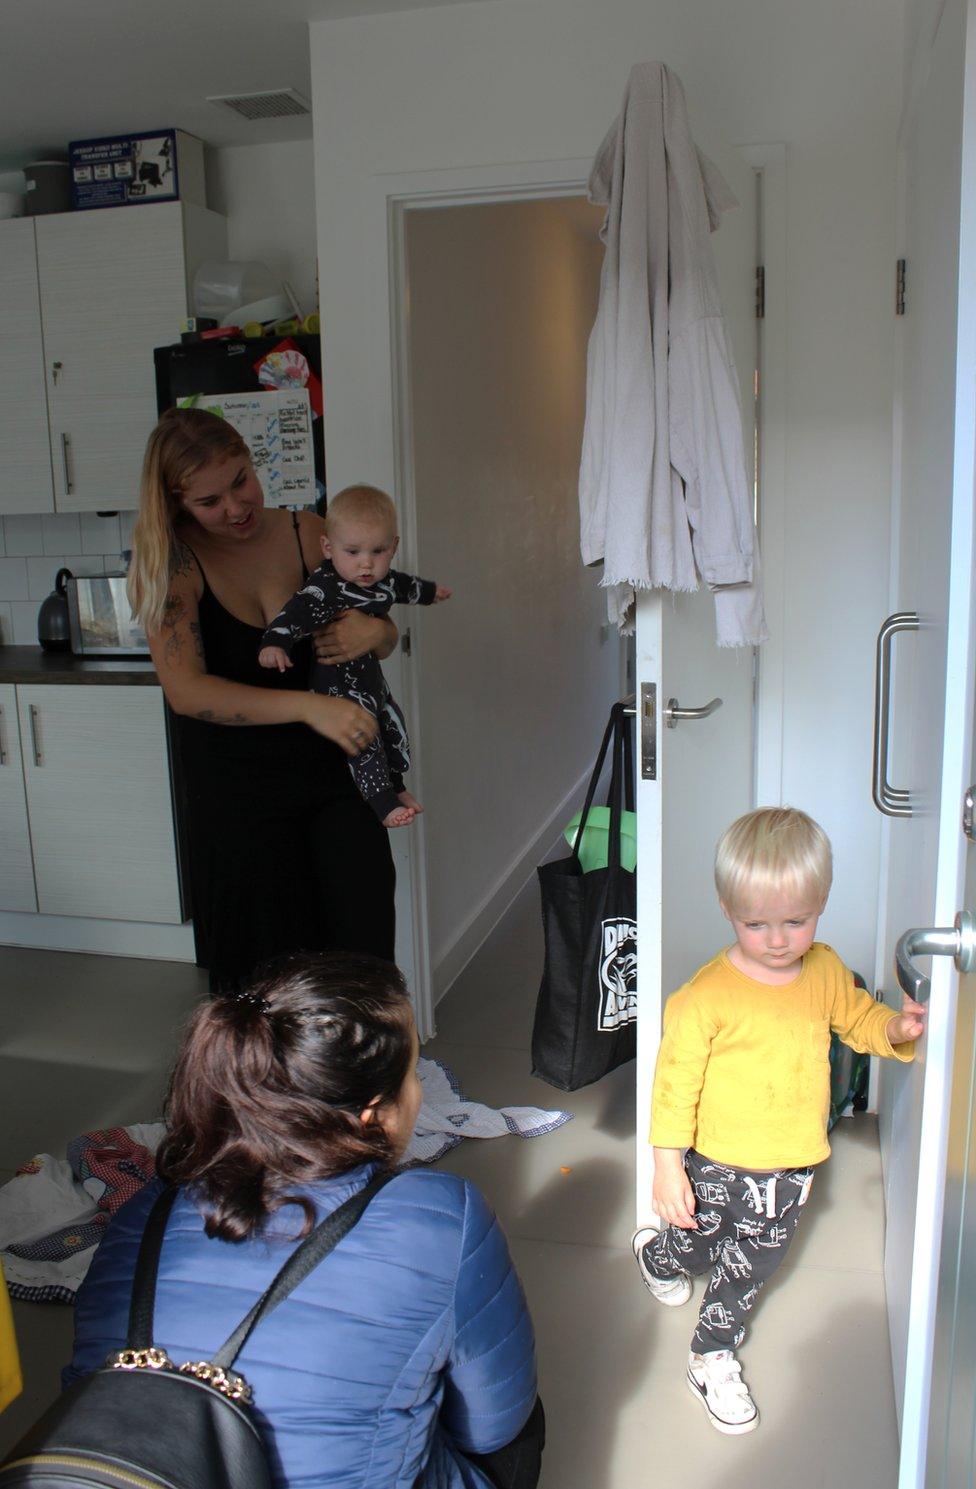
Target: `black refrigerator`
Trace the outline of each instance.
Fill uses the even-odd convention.
[[[154,350],[158,414],[177,404],[215,408],[237,426],[249,446],[269,504],[291,507],[313,506],[324,513],[326,496],[320,339],[317,335],[297,334],[256,338],[235,337],[184,342]],[[250,400],[237,395],[253,395]]]

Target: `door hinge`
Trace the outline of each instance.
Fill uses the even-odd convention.
[[[906,301],[905,297],[906,281],[906,261],[903,257],[896,261],[896,281],[895,312],[898,317],[906,314]]]
[[[757,266],[755,273],[755,308],[756,318],[763,319],[765,314],[765,266]]]
[[[401,651],[404,656],[410,656],[412,649],[411,633],[408,628],[402,634],[400,642]]]

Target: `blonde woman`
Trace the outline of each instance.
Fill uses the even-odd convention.
[[[315,514],[266,508],[246,444],[226,421],[205,411],[172,409],[162,416],[147,444],[129,585],[132,606],[147,631],[153,661],[172,712],[183,777],[198,961],[209,969],[211,991],[234,990],[267,958],[288,951],[339,948],[394,959],[394,873],[387,834],[358,793],[347,765],[372,742],[378,728],[372,716],[349,700],[312,694],[306,686],[312,644],[299,646],[287,675],[260,668],[257,659],[263,629],[317,563],[325,524]],[[314,643],[318,660],[335,665],[374,652],[381,660],[392,651],[398,634],[392,622],[351,610],[320,632]]]

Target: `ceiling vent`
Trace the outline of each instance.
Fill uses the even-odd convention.
[[[253,121],[310,114],[311,110],[309,102],[293,88],[250,93],[207,97],[208,102],[228,108],[249,121]]]

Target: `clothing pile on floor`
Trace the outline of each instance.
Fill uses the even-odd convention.
[[[121,1206],[155,1176],[154,1155],[165,1130],[162,1122],[99,1129],[83,1134],[69,1142],[65,1160],[43,1153],[29,1160],[0,1191],[0,1251],[10,1296],[19,1300],[72,1303],[110,1219]],[[554,1130],[572,1118],[570,1112],[524,1107],[493,1108],[466,1100],[452,1071],[437,1060],[420,1059],[417,1069],[424,1095],[414,1134],[401,1162],[405,1167],[434,1162],[465,1138],[538,1137]]]

